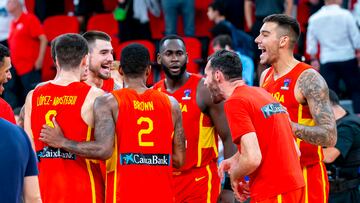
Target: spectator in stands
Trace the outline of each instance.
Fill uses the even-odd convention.
[[[142,39],[151,40],[151,33],[148,12],[148,10],[155,16],[159,17],[161,11],[160,4],[155,0],[118,0],[119,4],[118,7],[123,9],[126,13],[125,19],[118,19],[119,29],[120,30],[119,37],[120,41],[122,42],[130,40],[137,40]]]
[[[8,46],[7,40],[8,38],[10,26],[10,23],[12,19],[12,17],[8,12],[6,8],[6,5],[7,1],[3,1],[5,0],[1,1],[0,2],[0,44],[2,44],[6,46]]]
[[[224,9],[224,2],[221,0],[217,0],[209,5],[208,10],[208,18],[212,21],[214,21],[215,25],[210,31],[214,37],[221,35],[227,35],[231,36],[232,46],[235,51],[239,52],[243,55],[246,55],[253,59],[254,55],[253,46],[254,39],[249,35],[242,30],[237,28],[230,22],[226,19]]]
[[[75,14],[78,18],[80,25],[80,29],[81,31],[85,31],[86,29],[86,25],[89,18],[93,15],[97,13],[103,13],[104,11],[104,9],[103,0],[74,0],[75,10]]]
[[[357,24],[357,25],[359,28],[360,30],[360,1],[357,1],[354,5],[353,14],[356,20]]]
[[[195,9],[194,0],[162,0],[161,3],[165,19],[165,33],[166,35],[177,34],[177,25],[178,15],[182,15],[184,28],[184,32],[185,36],[190,36],[190,37],[195,35]]]
[[[335,147],[328,147],[323,150],[324,156],[324,162],[328,165],[326,165],[329,176],[330,190],[329,203],[356,203],[360,202],[360,192],[358,188],[360,184],[360,175],[358,170],[360,166],[360,118],[357,116],[348,112],[342,107],[339,104],[339,99],[334,91],[330,90],[329,93],[330,100],[337,124],[337,142]]]
[[[239,56],[241,61],[242,67],[242,78],[246,83],[246,84],[251,86],[253,85],[254,71],[254,65],[253,60],[249,57],[239,52],[235,51]],[[212,45],[214,52],[216,52],[222,49],[224,49],[228,51],[234,51],[232,47],[232,41],[230,36],[228,35],[220,35],[213,39],[212,44]]]
[[[324,4],[324,0],[308,0],[309,4],[310,15],[312,15],[318,11]]]
[[[358,62],[356,58],[355,51],[360,49],[360,32],[352,15],[349,11],[340,7],[341,0],[325,0],[325,5],[320,10],[310,17],[309,21],[306,44],[307,44],[307,52],[311,57],[311,65],[314,67],[320,67],[320,72],[326,81],[330,89],[332,89],[339,95],[339,83],[340,79],[343,79],[345,83],[347,91],[351,96],[355,113],[360,113],[360,86],[358,82],[360,77],[360,72],[358,66]],[[320,64],[317,58],[318,48],[318,44],[320,44]]]
[[[65,15],[65,0],[35,0],[35,4],[34,11],[36,15],[42,23],[47,17],[51,16],[58,15]],[[92,2],[94,0],[92,0],[88,2]]]
[[[29,91],[34,88],[37,83],[40,82],[41,77],[40,72],[42,67],[47,44],[47,40],[39,20],[32,14],[25,11],[24,3],[23,0],[8,0],[7,4],[7,8],[9,12],[14,18],[11,24],[8,42],[11,54],[11,57],[15,70],[12,74],[14,78],[7,86],[8,90],[4,96],[13,108],[18,107],[23,105],[26,96]],[[18,89],[21,93],[16,94]],[[16,80],[20,80],[17,83]]]
[[[218,0],[224,2],[225,16],[228,21],[232,23],[235,27],[239,29],[244,30],[244,0]]]
[[[245,0],[245,18],[247,26],[251,29],[251,31],[254,37],[257,37],[259,33],[261,27],[263,23],[263,19],[267,16],[273,14],[278,14],[283,13],[288,15],[291,16],[293,7],[293,0],[274,0],[270,1],[256,0]],[[255,22],[253,22],[253,5],[255,8]]]
[[[211,28],[210,32],[212,35],[212,37],[216,37],[220,35],[227,35],[231,36],[231,31],[229,27],[226,23],[225,10],[224,3],[220,1],[213,1],[208,7],[207,15],[209,19],[209,20],[214,22],[214,27]]]

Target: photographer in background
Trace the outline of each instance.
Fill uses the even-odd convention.
[[[360,118],[354,114],[349,113],[339,105],[339,99],[335,92],[329,89],[329,95],[336,121],[338,136],[335,147],[329,147],[323,150],[324,158],[329,176],[330,190],[329,203],[355,203],[360,202],[360,191],[359,193],[360,178]]]

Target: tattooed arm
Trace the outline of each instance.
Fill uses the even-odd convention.
[[[176,99],[171,96],[169,96],[170,102],[171,100],[172,110],[172,118],[174,126],[173,147],[173,153],[172,160],[174,169],[175,168],[179,168],[184,164],[185,160],[186,149],[185,146],[185,138],[184,131],[182,123],[182,114],[180,109],[179,104]]]
[[[62,132],[60,127],[53,117],[54,128],[44,125],[40,135],[40,140],[48,144],[53,147],[66,149],[65,150],[87,158],[98,159],[104,160],[108,158],[112,155],[114,145],[115,123],[116,118],[117,120],[118,109],[116,100],[112,94],[108,94],[96,98],[94,105],[95,131],[95,141],[78,142],[65,138]]]
[[[293,130],[295,134],[298,138],[302,139],[309,143],[317,145],[330,147],[335,145],[337,140],[336,129],[336,124],[332,109],[330,104],[329,97],[329,91],[327,85],[325,81],[319,74],[319,73],[312,69],[310,69],[303,72],[300,76],[295,87],[295,93],[299,102],[308,104],[311,114],[315,122],[316,126],[306,126],[295,123],[292,123]]]

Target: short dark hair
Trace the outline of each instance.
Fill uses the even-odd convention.
[[[56,64],[56,54],[55,49],[56,39],[58,38],[54,38],[51,42],[51,56],[54,64]]]
[[[67,33],[69,34],[64,34],[59,36],[54,40],[56,40],[55,45],[55,52],[54,52],[58,63],[59,63],[60,67],[64,69],[70,69],[79,66],[83,58],[89,51],[88,45],[85,39],[81,35],[77,34]]]
[[[214,38],[212,43],[213,43],[212,45],[214,46],[219,45],[223,50],[226,46],[227,45],[231,48],[233,48],[232,44],[232,40],[230,36],[228,35],[220,35]]]
[[[111,42],[111,37],[106,33],[101,31],[97,31],[93,30],[95,31],[89,31],[82,34],[83,38],[84,37],[88,43],[90,48],[91,48],[92,44],[97,40],[102,40],[106,41]]]
[[[134,43],[127,46],[122,50],[121,55],[120,66],[122,69],[125,75],[129,77],[138,77],[143,75],[147,67],[149,66],[150,62],[150,58],[149,51],[143,45],[135,43]]]
[[[10,53],[8,48],[5,46],[1,44],[0,45],[0,67],[2,66],[4,62],[4,58],[6,57],[10,57]]]
[[[215,0],[215,1],[209,4],[208,8],[210,8],[214,10],[214,11],[218,11],[221,16],[225,16],[226,11],[225,6],[223,1]]]
[[[209,57],[211,69],[212,68],[215,70],[220,70],[224,75],[226,80],[237,78],[241,79],[242,77],[242,66],[241,61],[237,53],[230,51],[224,50],[220,50],[215,53]]]
[[[290,44],[292,48],[293,48],[298,41],[300,34],[300,26],[297,20],[296,19],[285,14],[272,14],[274,15],[270,15],[265,18],[264,17],[263,23],[270,22],[272,22],[277,23],[280,28],[284,28],[283,29],[288,31],[288,33],[286,33],[290,38],[291,39]]]
[[[160,40],[159,45],[159,50],[161,53],[164,48],[165,47],[163,47],[166,40],[179,40],[183,43],[184,47],[184,49],[186,49],[184,40],[183,39],[183,38],[177,35],[168,35],[164,37]]]
[[[329,90],[329,98],[332,105],[339,105],[339,98],[335,92],[336,91],[334,91],[330,89]]]

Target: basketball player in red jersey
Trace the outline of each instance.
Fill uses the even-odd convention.
[[[251,202],[268,203],[302,203],[302,195],[304,191],[304,183],[292,132],[288,117],[284,108],[267,92],[261,88],[247,86],[242,78],[242,66],[238,55],[234,52],[225,50],[221,50],[212,55],[205,69],[205,73],[206,77],[205,84],[210,90],[214,103],[218,103],[225,100],[225,109],[226,115],[231,131],[233,141],[238,147],[238,152],[232,157],[223,161],[219,168],[220,175],[224,170],[229,172],[234,191],[238,200],[243,201],[247,199],[246,193],[243,192],[244,176],[249,174],[250,178],[249,186],[250,190]]]
[[[294,18],[280,14],[275,14],[265,18],[259,35],[255,40],[262,52],[260,56],[260,63],[272,66],[263,72],[260,81],[260,85],[273,95],[282,105],[286,107],[291,119],[293,132],[297,138],[297,142],[300,148],[301,154],[300,160],[306,185],[305,197],[305,201],[311,203],[324,203],[328,201],[328,181],[325,167],[323,163],[323,159],[322,146],[334,146],[336,142],[336,124],[329,100],[328,89],[327,84],[317,71],[307,64],[297,61],[293,55],[293,50],[300,34],[300,28],[298,23]]]
[[[126,87],[96,99],[94,107],[95,115],[95,141],[89,142],[78,142],[65,138],[55,122],[55,129],[44,128],[42,140],[53,146],[60,147],[68,151],[91,158],[106,159],[115,154],[114,162],[108,167],[115,171],[114,175],[106,178],[106,202],[162,202],[166,203],[174,201],[174,196],[172,176],[172,167],[179,168],[183,165],[185,157],[185,138],[182,126],[182,117],[178,102],[172,97],[158,91],[146,87],[146,79],[150,73],[150,57],[146,48],[138,44],[133,44],[124,48],[122,52],[120,72],[124,78]]]
[[[90,203],[99,202],[104,202],[104,186],[99,165],[90,163],[93,161],[76,155],[68,151],[58,148],[51,147],[43,142],[40,133],[44,124],[53,127],[52,119],[56,116],[57,121],[68,138],[79,141],[89,140],[93,139],[91,132],[94,125],[93,106],[96,97],[105,93],[96,87],[92,87],[80,81],[81,73],[81,69],[87,68],[88,62],[88,55],[89,49],[86,41],[81,35],[75,34],[66,34],[60,36],[56,39],[55,46],[56,64],[59,69],[57,78],[44,85],[37,87],[33,92],[28,95],[25,105],[25,130],[30,136],[34,138],[35,148],[39,162],[39,179],[42,198],[43,202],[59,203],[74,202],[86,202]]]
[[[198,203],[213,202],[217,202],[220,191],[220,180],[217,171],[217,162],[218,152],[217,143],[219,134],[224,144],[224,157],[228,158],[235,153],[235,147],[232,142],[230,133],[223,110],[223,103],[215,104],[212,102],[209,90],[205,87],[203,78],[199,75],[189,73],[186,71],[187,55],[185,45],[181,37],[174,35],[170,35],[160,40],[160,48],[157,60],[161,64],[166,75],[166,79],[160,81],[152,87],[176,98],[180,105],[183,117],[184,128],[187,142],[185,164],[181,169],[174,171],[174,176],[176,195],[176,202],[194,202]],[[233,199],[233,193],[229,190],[222,190],[221,197],[224,201]]]
[[[83,37],[87,40],[89,47],[90,51],[90,55],[89,70],[90,70],[89,77],[86,82],[90,85],[95,86],[102,89],[106,92],[110,92],[117,89],[121,89],[122,85],[115,82],[113,78],[111,78],[111,72],[113,61],[114,61],[113,56],[113,48],[111,44],[111,37],[107,34],[103,32],[99,31],[88,31],[83,34]]]

